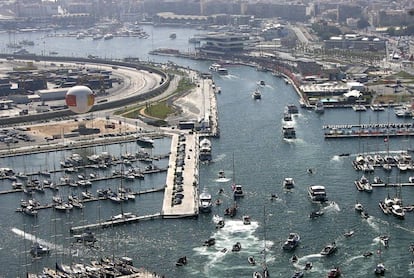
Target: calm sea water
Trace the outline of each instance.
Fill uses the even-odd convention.
[[[353,182],[362,176],[352,168],[351,162],[358,152],[385,152],[387,147],[394,152],[409,148],[411,143],[408,138],[390,139],[388,147],[382,138],[364,139],[324,140],[322,126],[326,124],[381,123],[401,121],[395,118],[393,111],[357,113],[350,109],[327,110],[322,116],[308,110],[301,110],[294,122],[297,132],[297,140],[285,141],[281,135],[283,108],[290,103],[299,105],[296,92],[281,79],[248,67],[232,65],[227,76],[214,76],[215,83],[222,88],[222,93],[217,96],[221,137],[213,140],[213,163],[200,166],[200,186],[208,188],[214,198],[221,198],[224,204],[214,207],[212,214],[203,214],[197,219],[156,220],[105,229],[97,232],[98,241],[97,248],[92,249],[74,245],[69,232],[69,226],[98,222],[122,211],[128,211],[141,215],[160,212],[162,204],[163,192],[144,195],[122,206],[106,202],[88,203],[83,210],[64,214],[48,210],[40,211],[37,220],[15,213],[23,194],[1,195],[0,235],[3,240],[0,249],[1,275],[5,277],[23,277],[26,271],[37,272],[44,266],[53,267],[56,261],[71,262],[85,262],[104,256],[128,256],[134,259],[135,264],[169,277],[251,277],[253,272],[260,269],[260,264],[254,266],[248,265],[247,256],[253,256],[262,263],[264,246],[271,277],[289,277],[297,270],[302,269],[307,261],[313,262],[313,269],[305,273],[306,277],[326,277],[330,268],[337,265],[343,270],[343,277],[374,277],[373,269],[380,260],[386,264],[388,277],[406,277],[414,275],[414,271],[409,265],[413,257],[408,248],[414,235],[413,213],[407,213],[405,221],[382,214],[377,203],[389,194],[394,195],[394,189],[377,188],[370,194],[357,191]],[[204,71],[208,70],[209,62],[196,61],[148,55],[149,50],[159,47],[168,47],[186,50],[192,47],[187,41],[197,31],[189,29],[152,28],[145,26],[152,38],[141,40],[134,38],[115,38],[110,41],[77,40],[73,38],[52,38],[39,34],[16,34],[13,39],[27,38],[37,42],[30,52],[56,51],[61,55],[85,56],[90,54],[111,58],[120,58],[131,56],[162,62],[171,60],[181,65]],[[70,152],[53,152],[0,160],[1,165],[20,171],[38,171],[48,167],[52,170]],[[224,209],[233,203],[230,177],[244,186],[246,196],[238,202],[239,210],[237,217],[227,220],[224,228],[217,230],[212,220],[214,214],[223,215]],[[52,254],[39,260],[33,260],[27,253],[31,242],[22,238],[25,231],[54,248]],[[307,196],[307,187],[313,184],[326,185],[329,200],[334,202],[322,206],[311,203]],[[127,144],[83,149],[76,152],[84,156],[105,151],[117,154],[137,151],[137,144]],[[145,176],[145,180],[126,184],[136,191],[162,186],[165,182],[165,173]],[[290,232],[301,234],[301,244],[294,252],[284,252],[281,247]],[[411,173],[400,173],[395,170],[388,176],[381,170],[376,170],[375,174],[392,182],[407,181]],[[319,253],[323,246],[335,240],[339,250],[331,257],[321,257]],[[169,139],[156,140],[153,154],[166,154],[170,149]],[[414,204],[414,187],[402,187],[404,205]],[[365,206],[371,217],[365,221],[353,210],[357,200]],[[254,101],[251,96],[259,80],[265,80],[261,101]],[[297,186],[287,193],[282,187],[283,177],[294,177]],[[119,181],[112,180],[94,184],[92,190],[118,186]],[[381,247],[378,237],[385,234],[390,236],[390,248]],[[313,220],[309,219],[309,212],[319,209],[325,211],[323,216]],[[43,203],[51,203],[52,192],[35,196]],[[174,261],[185,255],[189,261],[185,267],[177,268]],[[243,246],[240,252],[221,252],[224,247],[229,250],[238,241]],[[208,248],[201,245],[210,237],[216,238],[216,245]],[[253,225],[243,225],[241,218],[245,213],[251,216]],[[216,176],[222,168],[229,181],[220,182]],[[2,50],[10,38],[9,34],[1,34]],[[2,190],[11,188],[11,181],[1,181]],[[288,261],[295,253],[300,259],[296,265]],[[346,238],[342,235],[349,230],[355,230],[354,237]],[[168,160],[156,161],[157,166],[166,167]],[[368,250],[375,254],[365,259],[362,254]],[[171,32],[177,33],[177,40],[168,39]],[[63,188],[62,195],[69,194],[73,188]],[[280,198],[271,202],[271,194],[277,194]],[[314,169],[314,175],[307,174],[308,167]],[[339,157],[340,153],[350,153],[350,157]],[[224,194],[217,194],[222,187]],[[145,164],[135,164],[141,168]]]

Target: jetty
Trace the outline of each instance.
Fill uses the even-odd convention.
[[[414,123],[385,123],[379,124],[353,124],[331,125],[327,125],[323,126],[324,134],[325,139],[340,138],[356,138],[361,137],[365,138],[374,137],[388,137],[405,136],[407,137],[414,136]]]
[[[167,172],[166,184],[161,215],[165,218],[178,218],[189,217],[198,215],[198,159],[199,139],[197,135],[190,131],[187,133],[173,134],[172,139],[169,166]]]

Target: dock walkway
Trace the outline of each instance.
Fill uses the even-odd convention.
[[[199,140],[197,135],[191,132],[183,134],[182,132],[180,135],[174,134],[172,137],[170,158],[169,161],[169,167],[167,171],[166,185],[165,190],[162,211],[161,213],[164,218],[176,218],[189,217],[198,215],[198,145]]]

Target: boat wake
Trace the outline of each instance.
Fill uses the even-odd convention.
[[[55,250],[60,251],[64,251],[64,249],[62,245],[57,245],[44,240],[37,237],[33,235],[16,228],[12,228],[11,231],[17,235],[25,239],[33,242],[37,242],[43,245]]]
[[[326,212],[334,211],[338,212],[342,211],[341,210],[339,206],[336,202],[333,201],[328,203],[330,204],[322,209],[322,210]]]
[[[215,180],[216,182],[223,183],[227,182],[231,180],[230,178],[219,178]]]
[[[218,162],[223,160],[226,156],[225,154],[220,154],[210,162]]]
[[[215,231],[210,238],[215,238],[215,244],[212,246],[200,246],[193,249],[197,256],[203,256],[205,262],[202,270],[205,275],[209,276],[209,274],[216,274],[220,272],[224,269],[229,269],[233,265],[232,261],[234,257],[230,255],[233,253],[232,248],[235,243],[240,242],[241,246],[241,250],[237,253],[241,253],[243,257],[253,256],[257,259],[260,258],[264,247],[264,243],[262,239],[258,238],[255,233],[260,224],[256,221],[251,221],[251,225],[245,225],[242,220],[233,220],[225,219],[225,226],[222,228]],[[250,269],[251,267],[246,261],[246,265],[238,266],[236,268],[245,269]],[[219,220],[221,216],[215,215],[213,217],[213,223]],[[273,243],[269,241],[265,243],[268,250]]]

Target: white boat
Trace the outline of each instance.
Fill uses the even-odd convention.
[[[261,93],[259,89],[257,87],[252,94],[252,98],[256,100],[261,99]]]
[[[218,174],[218,178],[220,179],[224,179],[225,178],[225,174],[224,170],[220,170]]]
[[[327,197],[325,187],[321,185],[313,185],[308,187],[308,194],[312,201],[319,202],[325,202],[328,200]]]
[[[290,189],[294,188],[295,184],[295,183],[294,179],[290,177],[286,177],[285,179],[284,177],[283,184],[284,188],[289,189]]]
[[[356,104],[352,106],[353,110],[357,112],[362,111],[366,111],[367,109],[364,105],[358,104]]]
[[[289,235],[287,239],[284,243],[282,247],[283,250],[291,251],[293,250],[299,245],[300,241],[300,235],[297,233],[289,233]]]
[[[202,192],[199,196],[199,208],[200,212],[207,212],[205,213],[211,212],[212,206],[212,197],[210,193],[209,194],[205,188],[204,189]]]
[[[212,152],[211,142],[209,139],[205,138],[204,138],[200,141],[199,148],[199,155],[200,161],[211,161],[212,157],[211,150]]]
[[[234,198],[244,197],[244,194],[242,185],[238,184],[233,184],[233,194]]]
[[[362,175],[360,179],[354,182],[356,187],[359,191],[365,191],[370,192],[372,191],[372,187],[368,179],[363,175]]]
[[[249,215],[244,215],[243,218],[243,224],[246,225],[250,225],[251,224],[251,220]]]
[[[405,212],[401,205],[397,204],[395,204],[391,206],[391,212],[393,215],[399,219],[404,219],[405,217]]]
[[[154,142],[154,140],[149,137],[145,136],[138,136],[136,140],[137,143],[143,147],[151,147],[152,149]]]
[[[30,252],[32,256],[36,257],[49,254],[50,252],[50,248],[46,246],[39,243],[40,242],[35,242],[31,247]]]
[[[362,204],[358,202],[357,202],[354,207],[357,212],[361,212],[364,211],[364,208]]]
[[[291,125],[284,124],[282,128],[283,137],[286,139],[295,139],[296,137],[296,133],[295,128]]]
[[[328,256],[334,253],[336,250],[337,249],[336,244],[337,243],[333,242],[327,245],[321,250],[320,254],[324,256]]]
[[[385,274],[386,269],[383,263],[378,263],[375,268],[374,271],[375,274],[377,275],[384,276]]]
[[[113,34],[107,33],[109,34],[105,34],[103,37],[104,40],[109,40],[114,38]]]
[[[221,68],[221,65],[217,63],[213,63],[209,68],[210,71],[218,71],[219,68]]]
[[[228,75],[228,70],[226,68],[222,67],[220,67],[217,71],[218,74],[221,75]]]

